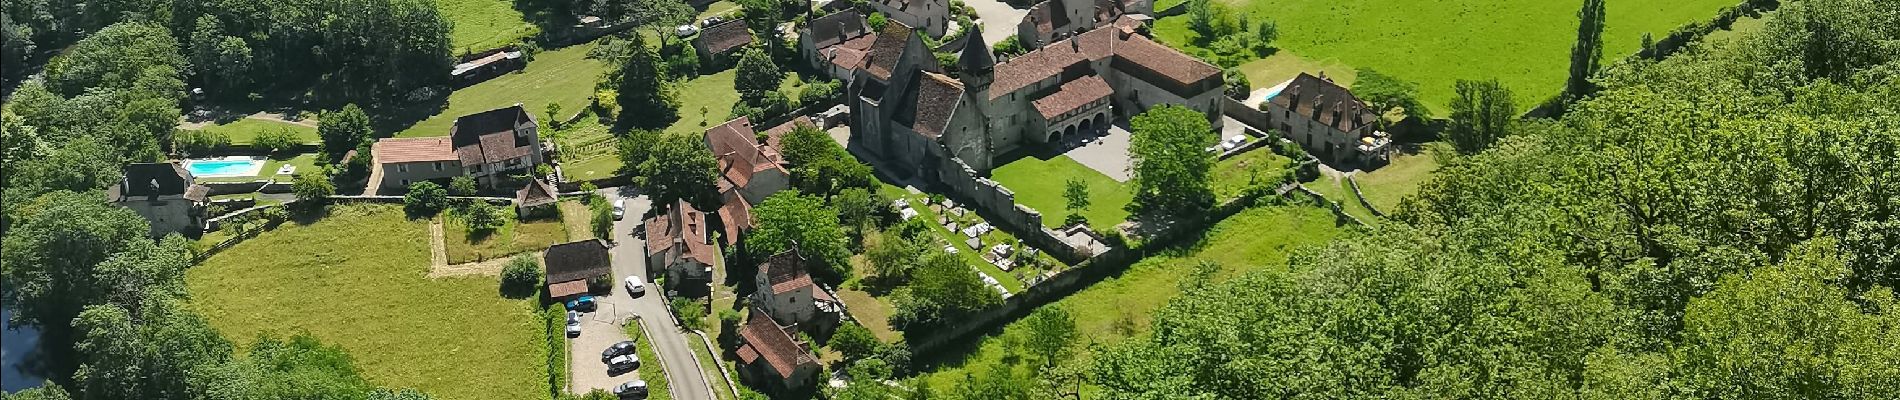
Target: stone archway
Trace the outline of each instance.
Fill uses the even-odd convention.
[[[1092,119],[1085,119],[1080,122],[1079,127],[1079,131],[1085,135],[1089,135],[1093,133],[1093,129],[1094,124]]]
[[[1094,118],[1097,128],[1106,131],[1108,127],[1108,118],[1106,112],[1098,112]]]
[[[1076,134],[1077,130],[1075,125],[1071,125],[1063,129],[1062,139],[1066,140],[1073,137]]]

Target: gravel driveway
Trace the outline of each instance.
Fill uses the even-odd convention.
[[[607,365],[600,360],[600,352],[612,344],[629,339],[621,326],[632,316],[621,311],[617,305],[607,301],[601,301],[596,312],[586,314],[582,319],[582,332],[580,336],[569,340],[571,385],[570,392],[582,395],[596,389],[611,390],[616,386],[627,381],[638,379],[638,369],[613,376],[608,375]],[[651,360],[640,360],[644,363]]]

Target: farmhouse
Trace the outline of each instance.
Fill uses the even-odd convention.
[[[911,28],[894,22],[879,33],[863,68],[856,72],[848,90],[855,137],[866,149],[915,174],[932,175],[929,170],[947,165],[944,161],[953,157],[980,174],[987,174],[1000,156],[1024,147],[1052,144],[1075,135],[1106,129],[1113,119],[1134,115],[1161,104],[1176,104],[1203,112],[1218,129],[1222,79],[1220,69],[1171,49],[1137,33],[1142,23],[1125,15],[1112,24],[1087,31],[1009,60],[997,62],[983,41],[968,41],[959,58],[961,79],[942,74],[936,59]]]
[[[801,28],[799,40],[801,57],[813,68],[824,72],[833,78],[846,79],[861,65],[871,45],[876,39],[876,34],[870,28],[864,17],[855,10],[846,10],[826,15],[812,20]]]
[[[594,239],[552,245],[545,252],[543,262],[549,297],[557,299],[589,292],[589,280],[602,279],[610,275],[610,259],[608,247],[603,241]]]
[[[129,164],[124,167],[121,181],[107,189],[107,201],[133,210],[150,222],[150,235],[159,236],[171,233],[197,234],[203,227],[209,189],[205,186],[195,184],[193,175],[182,164],[175,162]]]
[[[949,0],[873,0],[868,2],[873,9],[886,15],[891,22],[896,22],[921,30],[932,38],[940,38],[945,35],[950,16]]]
[[[742,343],[737,352],[740,378],[769,394],[782,394],[802,388],[813,383],[819,369],[817,359],[810,351],[809,344],[797,342],[788,331],[759,309],[753,308],[740,332]]]
[[[519,103],[513,106],[458,117],[448,137],[379,139],[371,148],[380,181],[377,186],[386,190],[402,190],[412,183],[468,175],[474,177],[479,185],[493,188],[507,180],[508,174],[526,173],[543,161],[537,123]]]
[[[674,204],[663,214],[657,215],[645,221],[647,263],[649,272],[663,274],[668,277],[668,284],[677,289],[695,288],[704,291],[713,277],[713,264],[717,251],[709,241],[705,214],[682,200]]]
[[[735,19],[707,27],[693,39],[693,46],[703,65],[712,66],[721,66],[728,65],[736,56],[736,52],[754,41],[754,37],[742,20]]]
[[[716,157],[720,174],[717,184],[722,204],[717,212],[722,222],[723,239],[727,245],[736,245],[743,234],[751,229],[751,208],[772,194],[790,187],[789,172],[777,147],[778,139],[791,130],[790,122],[766,131],[762,140],[747,118],[740,117],[706,131],[705,140],[709,149]]]
[[[755,280],[756,289],[753,296],[753,303],[779,324],[800,327],[820,336],[828,332],[837,325],[842,309],[838,301],[816,286],[806,270],[806,259],[794,248],[769,257],[759,265]]]
[[[1374,128],[1379,116],[1347,89],[1324,77],[1303,73],[1283,85],[1284,89],[1262,105],[1270,123],[1284,133],[1287,139],[1300,144],[1310,153],[1327,163],[1383,163],[1388,161],[1391,148],[1389,135]]]
[[[1149,0],[1046,0],[1032,5],[1018,26],[1017,37],[1021,45],[1029,49],[1039,48],[1063,38],[1113,23],[1124,16],[1145,22],[1153,11],[1153,3]]]

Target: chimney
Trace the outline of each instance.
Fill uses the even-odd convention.
[[[1070,36],[1069,41],[1073,51],[1078,53],[1080,52],[1079,45],[1079,41],[1077,40],[1077,36]]]
[[[154,179],[149,182],[147,187],[148,191],[148,201],[157,201],[159,195],[159,191],[160,185],[156,179]]]

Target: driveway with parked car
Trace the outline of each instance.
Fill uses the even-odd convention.
[[[630,369],[623,370],[611,367],[610,363],[602,358],[603,351],[619,343],[630,340],[623,329],[623,324],[631,323],[631,314],[624,312],[619,305],[612,302],[598,302],[594,312],[582,313],[580,317],[580,334],[569,341],[570,357],[570,389],[572,393],[582,394],[598,389],[610,391],[619,385],[638,378],[638,373]],[[630,351],[626,356],[633,356]]]

